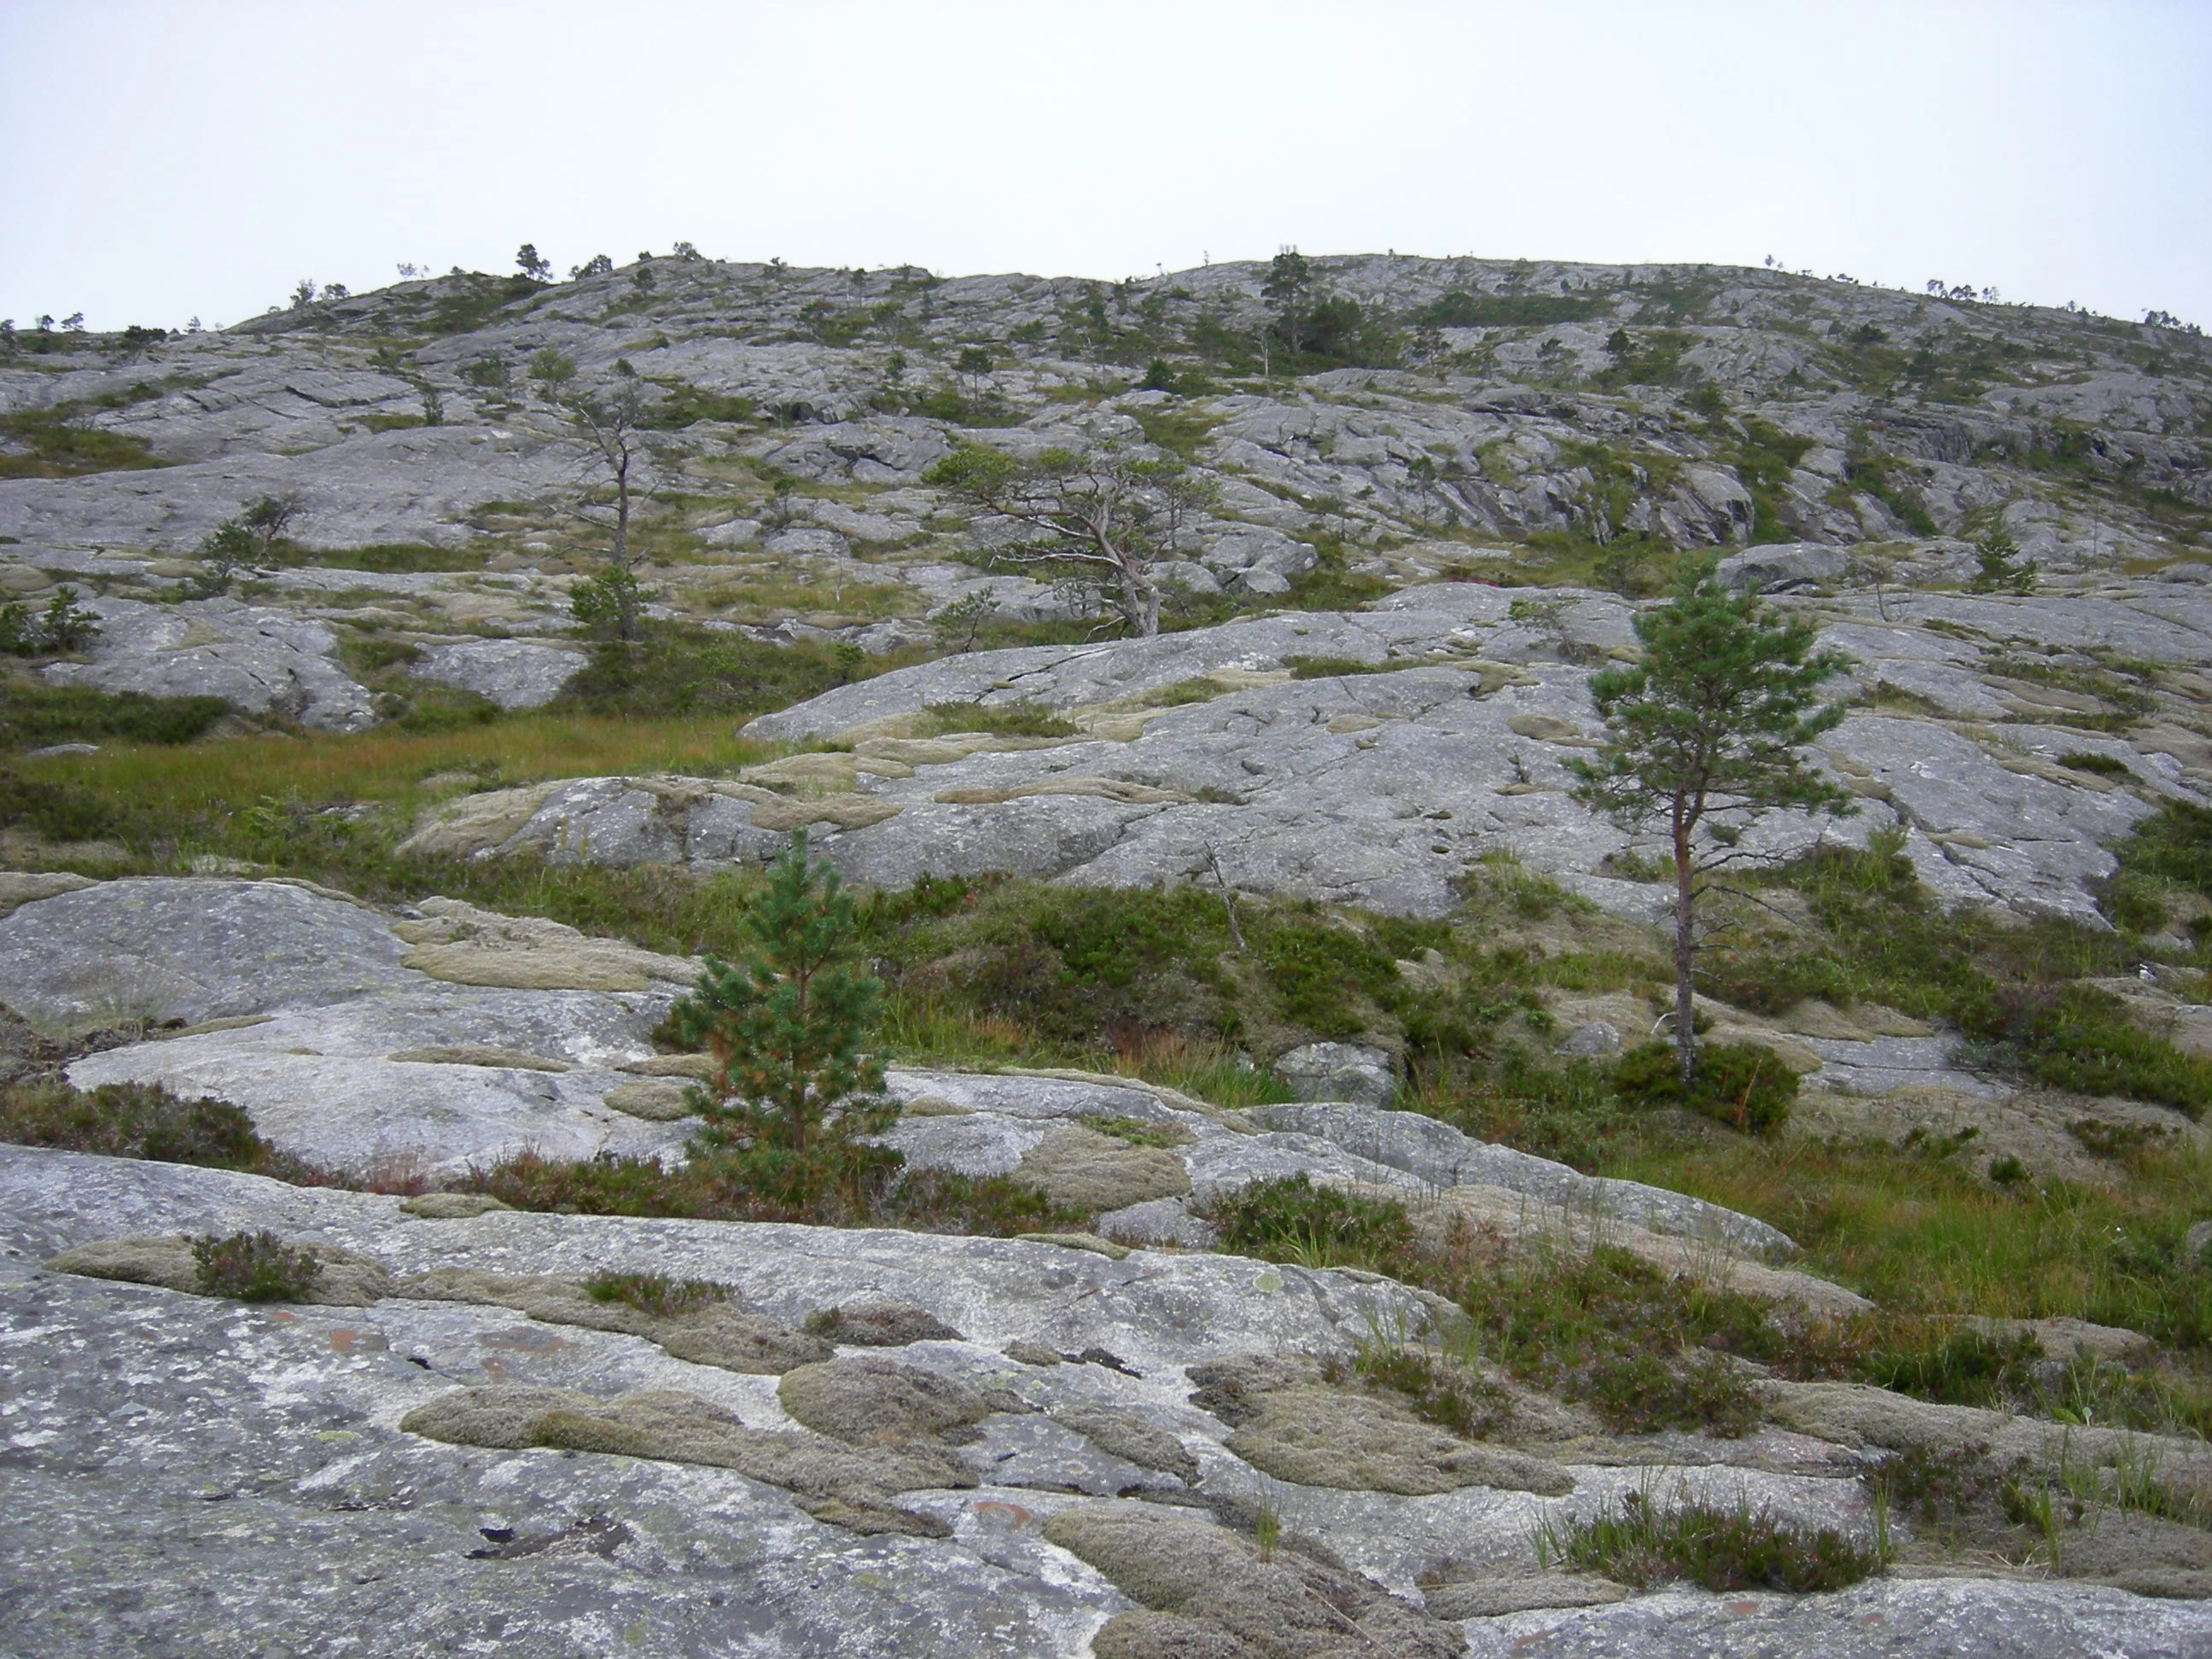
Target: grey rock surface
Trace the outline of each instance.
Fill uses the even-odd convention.
[[[655,1058],[650,1034],[691,973],[691,963],[583,937],[550,921],[503,918],[447,900],[425,900],[416,920],[399,920],[342,896],[277,880],[136,878],[72,887],[34,881],[0,924],[0,1003],[54,1026],[180,1021],[185,1029],[79,1058],[67,1073],[80,1087],[134,1080],[233,1101],[284,1151],[331,1168],[449,1177],[530,1149],[547,1157],[678,1156],[694,1124],[663,1106],[678,1080],[640,1074]],[[1182,1198],[1289,1173],[1414,1188],[1479,1183],[1521,1193],[1547,1206],[1620,1217],[1656,1232],[1719,1237],[1755,1251],[1789,1248],[1772,1228],[1680,1194],[1580,1176],[1565,1166],[1471,1139],[1433,1119],[1345,1104],[1261,1108],[1243,1117],[1139,1081],[1076,1074],[970,1073],[897,1066],[887,1075],[887,1091],[909,1109],[882,1138],[914,1168],[1024,1176],[1105,1213],[1100,1224],[1136,1237],[1197,1244],[1210,1235]],[[1087,1126],[1120,1119],[1175,1128],[1187,1143],[1172,1148],[1129,1146]]]
[[[337,638],[328,625],[288,611],[221,598],[158,606],[117,598],[90,600],[101,629],[86,660],[52,663],[42,672],[52,684],[166,696],[216,696],[250,712],[277,714],[320,729],[351,731],[372,725],[375,718],[370,695],[334,661]]]
[[[750,724],[756,738],[851,741],[854,759],[798,784],[759,768],[760,781],[602,779],[568,781],[532,797],[471,798],[441,809],[410,844],[421,850],[709,866],[769,857],[799,820],[851,879],[897,887],[923,874],[1012,873],[1114,886],[1224,878],[1234,886],[1435,916],[1458,902],[1452,884],[1473,860],[1508,854],[1605,908],[1641,921],[1658,916],[1664,890],[1612,874],[1607,860],[1641,846],[1572,800],[1567,763],[1596,740],[1585,665],[1559,663],[1494,588],[1446,584],[1405,590],[1366,612],[1283,616],[1113,646],[1025,648],[949,657],[848,686]],[[1958,635],[1881,624],[1873,606],[1838,617],[1828,637],[1858,662],[1857,682],[1958,712],[1942,720],[1894,711],[1855,712],[1823,740],[1819,760],[1857,799],[1854,815],[1838,820],[1778,814],[1754,825],[1744,845],[1783,858],[1826,840],[1858,845],[1877,829],[1899,829],[1917,874],[1945,902],[2065,915],[2101,927],[2094,888],[2114,866],[2109,848],[2162,799],[2206,800],[2212,749],[2172,726],[2125,744],[2051,725],[2079,712],[2026,700]],[[2027,628],[2109,648],[2212,661],[2212,610],[2154,618],[2112,602],[1917,596],[1933,621],[1970,615],[1992,638]],[[1063,741],[903,738],[927,705],[1036,703],[1069,714],[1085,734]],[[1571,632],[1611,648],[1627,637],[1628,609],[1616,599],[1575,594]],[[1302,653],[1406,665],[1393,672],[1296,681],[1284,665]],[[2085,750],[2123,760],[2130,783],[2057,762]],[[1163,708],[1144,700],[1164,687],[1221,688]],[[2075,696],[2034,684],[2036,697]]]
[[[534,708],[550,702],[585,665],[585,653],[574,648],[516,638],[460,641],[428,647],[410,671],[417,677],[479,694],[505,710]]]
[[[1903,1654],[1943,1653],[2000,1659],[2036,1659],[2061,1653],[2110,1655],[2115,1659],[2197,1656],[2212,1649],[2197,1604],[2148,1601],[2118,1590],[1967,1579],[1939,1579],[1863,1584],[1830,1595],[1795,1598],[1753,1592],[1723,1598],[1675,1589],[1606,1607],[1565,1612],[1533,1612],[1469,1621],[1469,1659],[1888,1659]]]
[[[1304,1101],[1346,1101],[1377,1109],[1388,1107],[1395,1097],[1398,1083],[1394,1059],[1387,1050],[1361,1044],[1328,1042],[1302,1045],[1277,1056],[1271,1067]]]
[[[1251,1107],[1247,1115],[1273,1130],[1319,1138],[1375,1164],[1397,1171],[1431,1189],[1481,1184],[1504,1188],[1567,1210],[1625,1220],[1653,1231],[1690,1237],[1711,1237],[1759,1254],[1791,1252],[1795,1243],[1778,1229],[1709,1202],[1637,1182],[1586,1176],[1565,1165],[1504,1146],[1473,1139],[1449,1125],[1417,1113],[1372,1110],[1352,1103],[1320,1103]]]
[[[1267,1482],[1229,1449],[1230,1427],[1189,1404],[1189,1366],[1255,1350],[1346,1354],[1376,1325],[1423,1312],[1391,1285],[1216,1256],[1138,1254],[1121,1261],[1023,1241],[506,1212],[426,1221],[392,1199],[188,1168],[0,1147],[0,1340],[9,1356],[11,1515],[27,1534],[71,1540],[63,1573],[49,1552],[0,1553],[6,1595],[43,1656],[314,1649],[341,1633],[356,1652],[410,1654],[495,1636],[555,1656],[604,1654],[607,1631],[647,1658],[708,1651],[1073,1656],[1130,1597],[1041,1534],[1045,1523],[1108,1490],[1174,1492],[1187,1477],[1222,1501],[1272,1493],[1287,1528],[1314,1537],[1380,1589],[1417,1599],[1415,1578],[1441,1561],[1525,1573],[1528,1530],[1542,1516],[1582,1514],[1649,1484],[1648,1471],[1571,1464],[1564,1497],[1472,1486],[1425,1498]],[[127,1233],[222,1232],[264,1225],[293,1240],[361,1253],[400,1277],[432,1269],[515,1274],[654,1270],[730,1285],[743,1309],[792,1325],[819,1309],[880,1298],[921,1308],[966,1336],[901,1348],[897,1362],[998,1402],[960,1453],[984,1485],[896,1493],[898,1505],[940,1521],[948,1536],[868,1537],[809,1517],[794,1495],[725,1469],[632,1456],[459,1447],[399,1430],[409,1412],[472,1386],[690,1396],[750,1431],[790,1433],[776,1380],[680,1360],[647,1340],[472,1303],[391,1297],[365,1307],[252,1307],[40,1268],[60,1249]],[[2212,1612],[2101,1589],[1971,1580],[1876,1582],[1833,1597],[1715,1596],[1675,1589],[1609,1607],[1477,1618],[1457,1626],[1475,1651],[1891,1653],[1899,1633],[1966,1655],[2189,1653],[2212,1635]],[[1735,1495],[1806,1522],[1864,1525],[1851,1481],[1727,1468],[1682,1470],[1672,1492],[1725,1503]],[[1056,1352],[1109,1348],[1120,1364],[1020,1365],[999,1352],[1027,1342]],[[236,1602],[211,1638],[204,1598]]]
[[[184,1032],[102,1050],[75,1063],[70,1078],[83,1088],[115,1081],[161,1082],[190,1098],[209,1094],[246,1108],[264,1135],[296,1157],[339,1168],[450,1176],[528,1148],[560,1158],[660,1153],[681,1146],[687,1125],[647,1121],[603,1103],[610,1093],[639,1080],[619,1067],[652,1056],[649,1035],[678,987],[623,991],[456,983],[403,963],[415,948],[394,932],[395,919],[355,902],[283,882],[159,878],[108,882],[22,904],[0,921],[0,1000],[33,1019],[63,1026],[181,1021]]]

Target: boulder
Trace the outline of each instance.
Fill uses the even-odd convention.
[[[425,647],[409,671],[414,677],[475,693],[506,710],[538,708],[552,700],[586,665],[586,656],[575,648],[528,640],[489,638],[465,640]]]
[[[1395,1059],[1387,1050],[1356,1043],[1322,1042],[1294,1048],[1278,1056],[1271,1067],[1302,1100],[1350,1102],[1378,1109],[1390,1105],[1398,1089]]]

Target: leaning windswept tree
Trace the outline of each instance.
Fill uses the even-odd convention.
[[[1785,807],[1840,816],[1854,810],[1850,794],[1808,768],[1802,749],[1843,719],[1843,704],[1820,702],[1819,687],[1847,664],[1839,653],[1815,650],[1816,629],[1808,621],[1776,616],[1753,589],[1729,592],[1710,555],[1685,567],[1668,604],[1638,613],[1633,625],[1643,650],[1640,661],[1594,675],[1589,689],[1607,727],[1607,740],[1593,759],[1569,763],[1580,779],[1574,794],[1633,834],[1662,830],[1669,838],[1675,882],[1674,1037],[1680,1081],[1686,1091],[1696,1067],[1693,990],[1698,902],[1713,872],[1735,857],[1745,827],[1765,811]]]
[[[979,444],[963,444],[929,467],[922,480],[962,501],[1022,527],[1028,536],[1014,545],[994,549],[993,557],[1002,563],[1071,568],[1117,611],[1133,633],[1144,637],[1158,635],[1163,597],[1156,567],[1175,555],[1163,537],[1188,507],[1182,465],[1170,459],[1139,458],[1107,443],[1085,454],[1054,447],[1025,459]]]

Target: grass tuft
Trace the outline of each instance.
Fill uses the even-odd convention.
[[[731,1287],[714,1281],[697,1279],[674,1279],[660,1273],[600,1273],[586,1281],[584,1287],[590,1298],[604,1303],[623,1304],[655,1316],[673,1318],[698,1311],[730,1298]]]
[[[1858,1543],[1833,1528],[1808,1528],[1750,1507],[1747,1499],[1727,1510],[1695,1503],[1662,1506],[1648,1492],[1631,1492],[1587,1520],[1542,1522],[1534,1534],[1538,1553],[1547,1565],[1561,1565],[1642,1588],[1666,1580],[1686,1580],[1714,1592],[1759,1589],[1804,1593],[1837,1590],[1877,1573],[1886,1564],[1880,1548]]]

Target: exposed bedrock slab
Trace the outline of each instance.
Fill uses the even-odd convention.
[[[2199,1604],[2153,1601],[2118,1590],[1976,1579],[1884,1580],[1830,1595],[1797,1598],[1753,1591],[1719,1597],[1677,1588],[1602,1607],[1526,1613],[1468,1621],[1469,1659],[1893,1659],[1905,1654],[1973,1656],[1975,1659],[2045,1659],[2063,1654],[2100,1656],[2100,1659],[2194,1659],[2212,1650],[2212,1622]]]
[[[486,500],[525,498],[574,483],[576,454],[570,445],[510,432],[444,426],[353,435],[300,456],[246,452],[155,470],[101,472],[78,478],[15,480],[0,488],[0,530],[27,543],[103,544],[181,552],[193,549],[208,532],[264,495],[294,496],[305,508],[291,532],[309,546],[348,547],[381,542],[456,543],[468,537],[460,521]]]
[[[221,598],[160,606],[123,599],[97,599],[87,604],[100,617],[100,632],[84,660],[52,663],[42,672],[48,683],[162,696],[216,696],[249,712],[279,714],[319,729],[350,731],[369,726],[376,719],[372,699],[334,660],[337,636],[327,624],[287,611]]]
[[[24,904],[0,921],[0,1002],[54,1025],[182,1020],[184,1033],[94,1053],[70,1068],[79,1087],[122,1080],[163,1083],[188,1097],[213,1095],[246,1108],[264,1135],[302,1159],[357,1171],[376,1166],[448,1176],[528,1148],[557,1158],[666,1152],[682,1144],[684,1127],[641,1118],[619,1103],[643,1079],[619,1068],[652,1055],[649,1033],[680,985],[653,976],[669,960],[527,919],[487,928],[467,906],[410,923],[344,899],[282,882],[154,878],[110,882]],[[410,943],[409,932],[451,937],[443,945]]]
[[[0,1003],[52,1025],[180,1020],[185,1030],[84,1056],[69,1069],[78,1086],[137,1080],[233,1101],[279,1146],[314,1164],[450,1176],[528,1149],[553,1158],[679,1154],[690,1129],[680,1079],[659,1074],[651,1031],[689,981],[692,965],[532,918],[513,918],[434,898],[408,919],[290,883],[212,878],[134,878],[46,891],[0,917]],[[1539,1209],[1626,1220],[1655,1232],[1717,1237],[1755,1252],[1788,1248],[1773,1228],[1679,1194],[1583,1176],[1560,1164],[1483,1143],[1427,1117],[1323,1103],[1233,1113],[1139,1080],[1085,1074],[967,1073],[900,1067],[887,1083],[908,1111],[884,1137],[915,1168],[1020,1176],[1082,1209],[1127,1214],[1139,1237],[1200,1237],[1182,1200],[1291,1173],[1410,1191],[1475,1184],[1524,1194]],[[1094,1129],[1115,1119],[1145,1121],[1180,1145],[1138,1146]]]
[[[410,672],[416,677],[481,695],[504,710],[537,708],[551,701],[586,664],[585,653],[573,648],[527,640],[482,638],[426,646]]]
[[[969,653],[896,671],[753,721],[748,734],[777,739],[842,738],[854,752],[752,769],[744,780],[587,779],[450,803],[426,818],[410,848],[480,857],[521,852],[559,860],[715,864],[769,857],[799,823],[850,878],[883,886],[987,870],[1107,886],[1223,879],[1237,887],[1435,916],[1454,907],[1454,881],[1473,859],[1506,853],[1619,914],[1650,921],[1664,908],[1660,888],[1612,876],[1607,860],[1637,844],[1573,800],[1571,762],[1587,755],[1601,732],[1586,690],[1591,657],[1628,652],[1630,607],[1612,597],[1558,591],[1562,642],[1511,617],[1504,592],[1473,583],[1407,589],[1365,612],[1270,617],[1150,640]],[[1857,798],[1854,814],[1839,820],[1777,813],[1753,827],[1747,848],[1785,858],[1826,839],[1859,845],[1876,828],[1899,826],[1918,874],[1948,904],[1997,905],[2097,922],[2094,887],[2114,866],[2109,848],[2163,799],[2203,800],[2212,750],[2174,726],[2125,742],[2063,725],[2076,710],[1993,690],[1982,644],[1852,612],[1828,634],[1859,665],[1840,693],[1892,689],[1936,706],[1948,719],[1860,709],[1820,741],[1820,763]],[[1984,598],[1936,606],[1977,617],[1976,627],[2039,629],[2052,605],[2101,605],[2100,637],[2126,642],[2160,634],[2169,661],[2212,660],[2212,608]],[[1026,702],[1069,712],[1085,731],[1065,740],[906,738],[926,706]],[[1389,671],[1294,680],[1290,665],[1298,656],[1344,658]],[[2082,749],[2127,767],[2124,782],[2057,763]],[[1144,702],[1164,687],[1179,687],[1168,707]]]
[[[1416,1113],[1374,1111],[1346,1103],[1317,1103],[1249,1108],[1248,1115],[1271,1128],[1322,1136],[1340,1147],[1437,1188],[1480,1184],[1522,1193],[1565,1209],[1625,1220],[1653,1231],[1692,1237],[1710,1236],[1750,1250],[1786,1252],[1796,1248],[1785,1234],[1765,1223],[1690,1196],[1637,1182],[1584,1175],[1567,1166],[1505,1146],[1474,1140],[1447,1124]]]
[[[1375,1329],[1416,1325],[1425,1310],[1391,1284],[1225,1257],[1136,1254],[1121,1261],[1029,1241],[499,1212],[423,1219],[392,1199],[168,1165],[0,1147],[0,1342],[9,1357],[10,1495],[19,1536],[68,1540],[64,1551],[0,1553],[9,1603],[63,1656],[315,1649],[335,1629],[359,1652],[407,1655],[500,1634],[556,1656],[604,1654],[611,1620],[625,1650],[658,1656],[714,1651],[1076,1656],[1110,1617],[1170,1602],[1216,1626],[1249,1609],[1178,1594],[1147,1563],[1103,1551],[1073,1515],[1094,1492],[1172,1492],[1195,1471],[1201,1492],[1231,1504],[1262,1500],[1344,1563],[1340,1594],[1403,1623],[1407,1640],[1466,1637],[1476,1652],[1831,1654],[1942,1651],[2005,1658],[2047,1653],[2191,1654],[2212,1636],[2212,1613],[2197,1605],[2036,1583],[1883,1581],[1836,1597],[1714,1596],[1678,1590],[1601,1608],[1439,1625],[1414,1619],[1425,1573],[1527,1574],[1531,1528],[1652,1489],[1665,1501],[1747,1502],[1803,1523],[1866,1527],[1865,1502],[1850,1480],[1743,1468],[1680,1468],[1654,1489],[1648,1468],[1545,1466],[1555,1497],[1473,1483],[1419,1497],[1267,1477],[1235,1455],[1232,1428],[1192,1405],[1190,1367],[1245,1352],[1347,1355]],[[883,1493],[885,1504],[933,1522],[894,1537],[776,1464],[765,1485],[647,1434],[556,1436],[584,1451],[453,1445],[397,1427],[419,1408],[536,1389],[633,1429],[634,1407],[712,1423],[742,1450],[805,1453],[773,1377],[690,1362],[651,1340],[468,1301],[386,1298],[363,1307],[251,1306],[38,1267],[61,1250],[106,1238],[263,1228],[324,1251],[350,1251],[407,1277],[655,1272],[728,1284],[746,1313],[791,1325],[824,1308],[895,1300],[964,1334],[899,1349],[899,1372],[940,1379],[923,1393],[986,1408],[979,1437],[951,1449],[990,1485]],[[1231,1534],[1185,1534],[1204,1511],[1150,1508],[1178,1539],[1248,1560]],[[1114,1364],[1021,1364],[1004,1350],[1111,1353]],[[876,1459],[872,1471],[945,1456],[925,1448]],[[221,1645],[208,1646],[209,1597],[226,1607]],[[1903,1646],[1847,1646],[1868,1631],[1912,1638]]]

